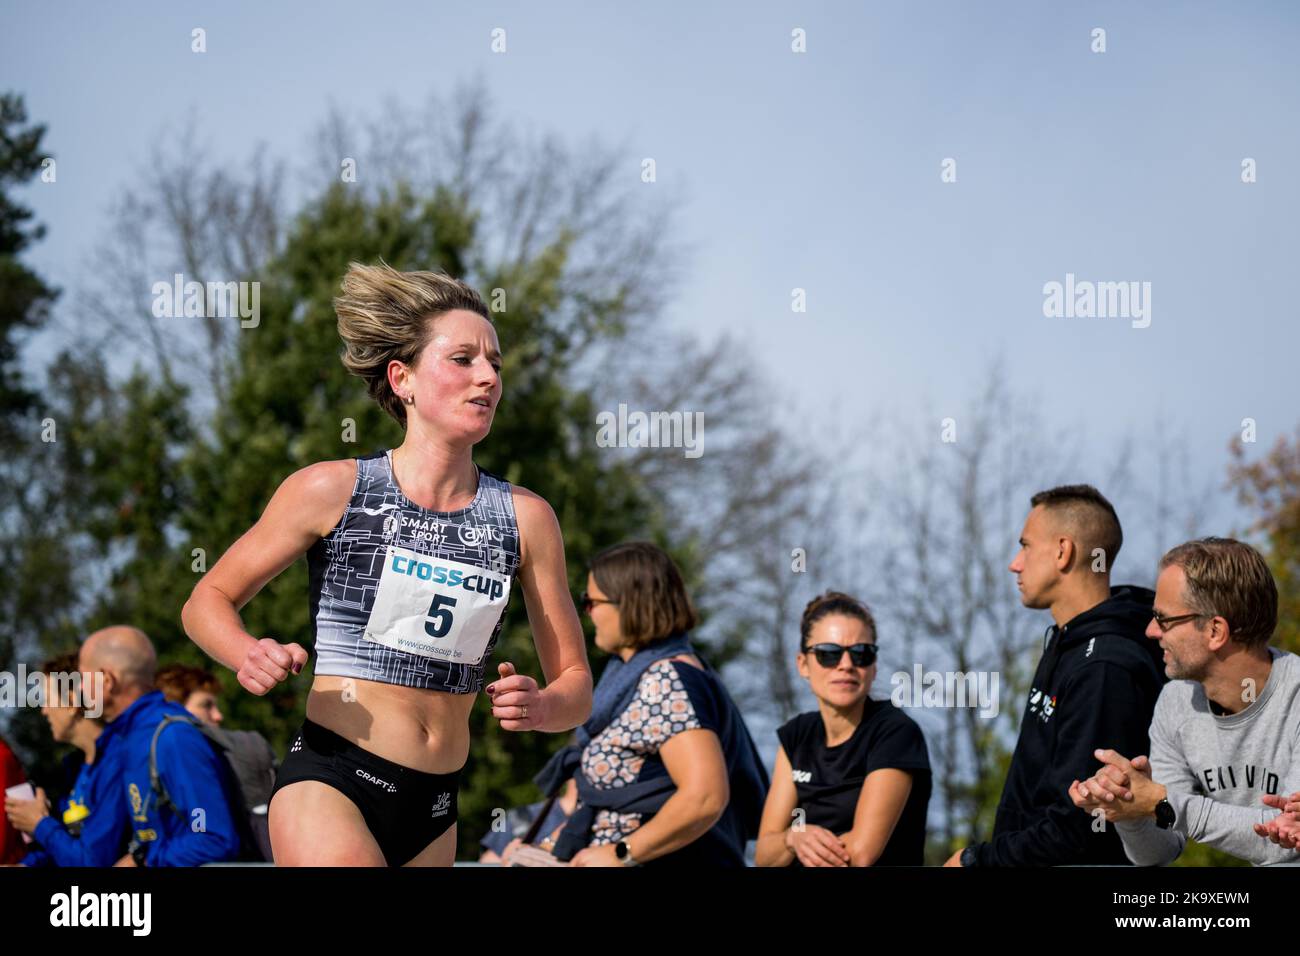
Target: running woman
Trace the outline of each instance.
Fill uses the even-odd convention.
[[[236,671],[241,686],[259,696],[303,669],[310,656],[301,645],[249,634],[238,612],[270,580],[306,554],[316,661],[305,721],[281,767],[269,811],[270,834],[277,865],[451,865],[455,854],[458,778],[469,752],[468,717],[500,630],[514,580],[521,586],[546,686],[502,663],[488,693],[503,730],[567,732],[589,717],[593,686],[576,608],[569,593],[561,531],[553,510],[540,496],[475,467],[471,449],[488,435],[502,392],[500,349],[486,305],[471,287],[446,275],[351,263],[335,303],[346,368],[366,381],[370,395],[406,429],[400,447],[366,457],[318,462],[287,477],[261,517],[201,579],[181,613],[187,634],[211,656]]]

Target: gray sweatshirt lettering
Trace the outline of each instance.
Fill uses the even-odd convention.
[[[1272,647],[1273,667],[1256,700],[1236,715],[1215,716],[1199,681],[1175,680],[1166,685],[1158,698],[1150,732],[1151,745],[1150,760],[1153,779],[1166,787],[1177,818],[1172,830],[1159,829],[1152,818],[1116,823],[1128,858],[1137,865],[1163,865],[1177,858],[1189,838],[1256,864],[1300,864],[1300,852],[1285,849],[1254,833],[1253,824],[1271,821],[1279,812],[1261,803],[1263,794],[1287,795],[1300,790],[1300,657]]]

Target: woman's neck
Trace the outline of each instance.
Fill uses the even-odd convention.
[[[836,746],[849,738],[860,724],[864,713],[866,700],[864,699],[851,708],[842,709],[823,701],[819,701],[819,709],[825,729],[827,746]]]
[[[408,432],[404,442],[392,452],[393,476],[403,494],[417,505],[435,511],[457,510],[465,505],[465,498],[472,499],[477,492],[478,472],[472,460],[472,446],[455,447]]]
[[[80,720],[74,730],[71,742],[83,752],[87,764],[92,764],[95,760],[97,739],[102,730],[102,726],[89,720]]]

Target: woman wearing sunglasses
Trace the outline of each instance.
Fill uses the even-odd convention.
[[[578,743],[556,754],[535,780],[545,793],[555,793],[571,777],[576,778],[580,803],[552,845],[554,856],[575,866],[743,866],[746,842],[755,838],[768,783],[762,762],[736,706],[718,678],[691,643],[689,633],[697,617],[677,567],[666,553],[652,544],[633,542],[611,547],[594,558],[581,604],[595,625],[596,645],[611,656],[594,691],[591,717],[577,732]]]
[[[867,606],[846,594],[829,591],[808,603],[801,620],[801,649],[795,663],[818,701],[818,710],[799,715],[778,729],[780,744],[760,829],[755,862],[761,866],[824,866],[923,865],[926,812],[932,786],[925,738],[916,723],[888,701],[873,701],[868,694],[876,674],[877,647],[875,622]]]

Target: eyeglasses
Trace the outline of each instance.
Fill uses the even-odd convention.
[[[1215,615],[1192,613],[1170,617],[1163,616],[1158,613],[1153,613],[1153,618],[1162,633],[1166,633],[1173,627],[1181,623],[1191,620],[1201,618],[1213,617]]]
[[[876,662],[879,647],[875,644],[861,643],[850,646],[846,646],[834,643],[821,643],[803,648],[804,653],[811,652],[822,667],[828,669],[837,667],[841,661],[844,653],[848,653],[853,667],[868,667]]]
[[[579,598],[579,605],[582,611],[589,614],[594,605],[606,603],[617,606],[618,602],[605,599],[595,598],[590,597],[587,591],[583,591]]]

